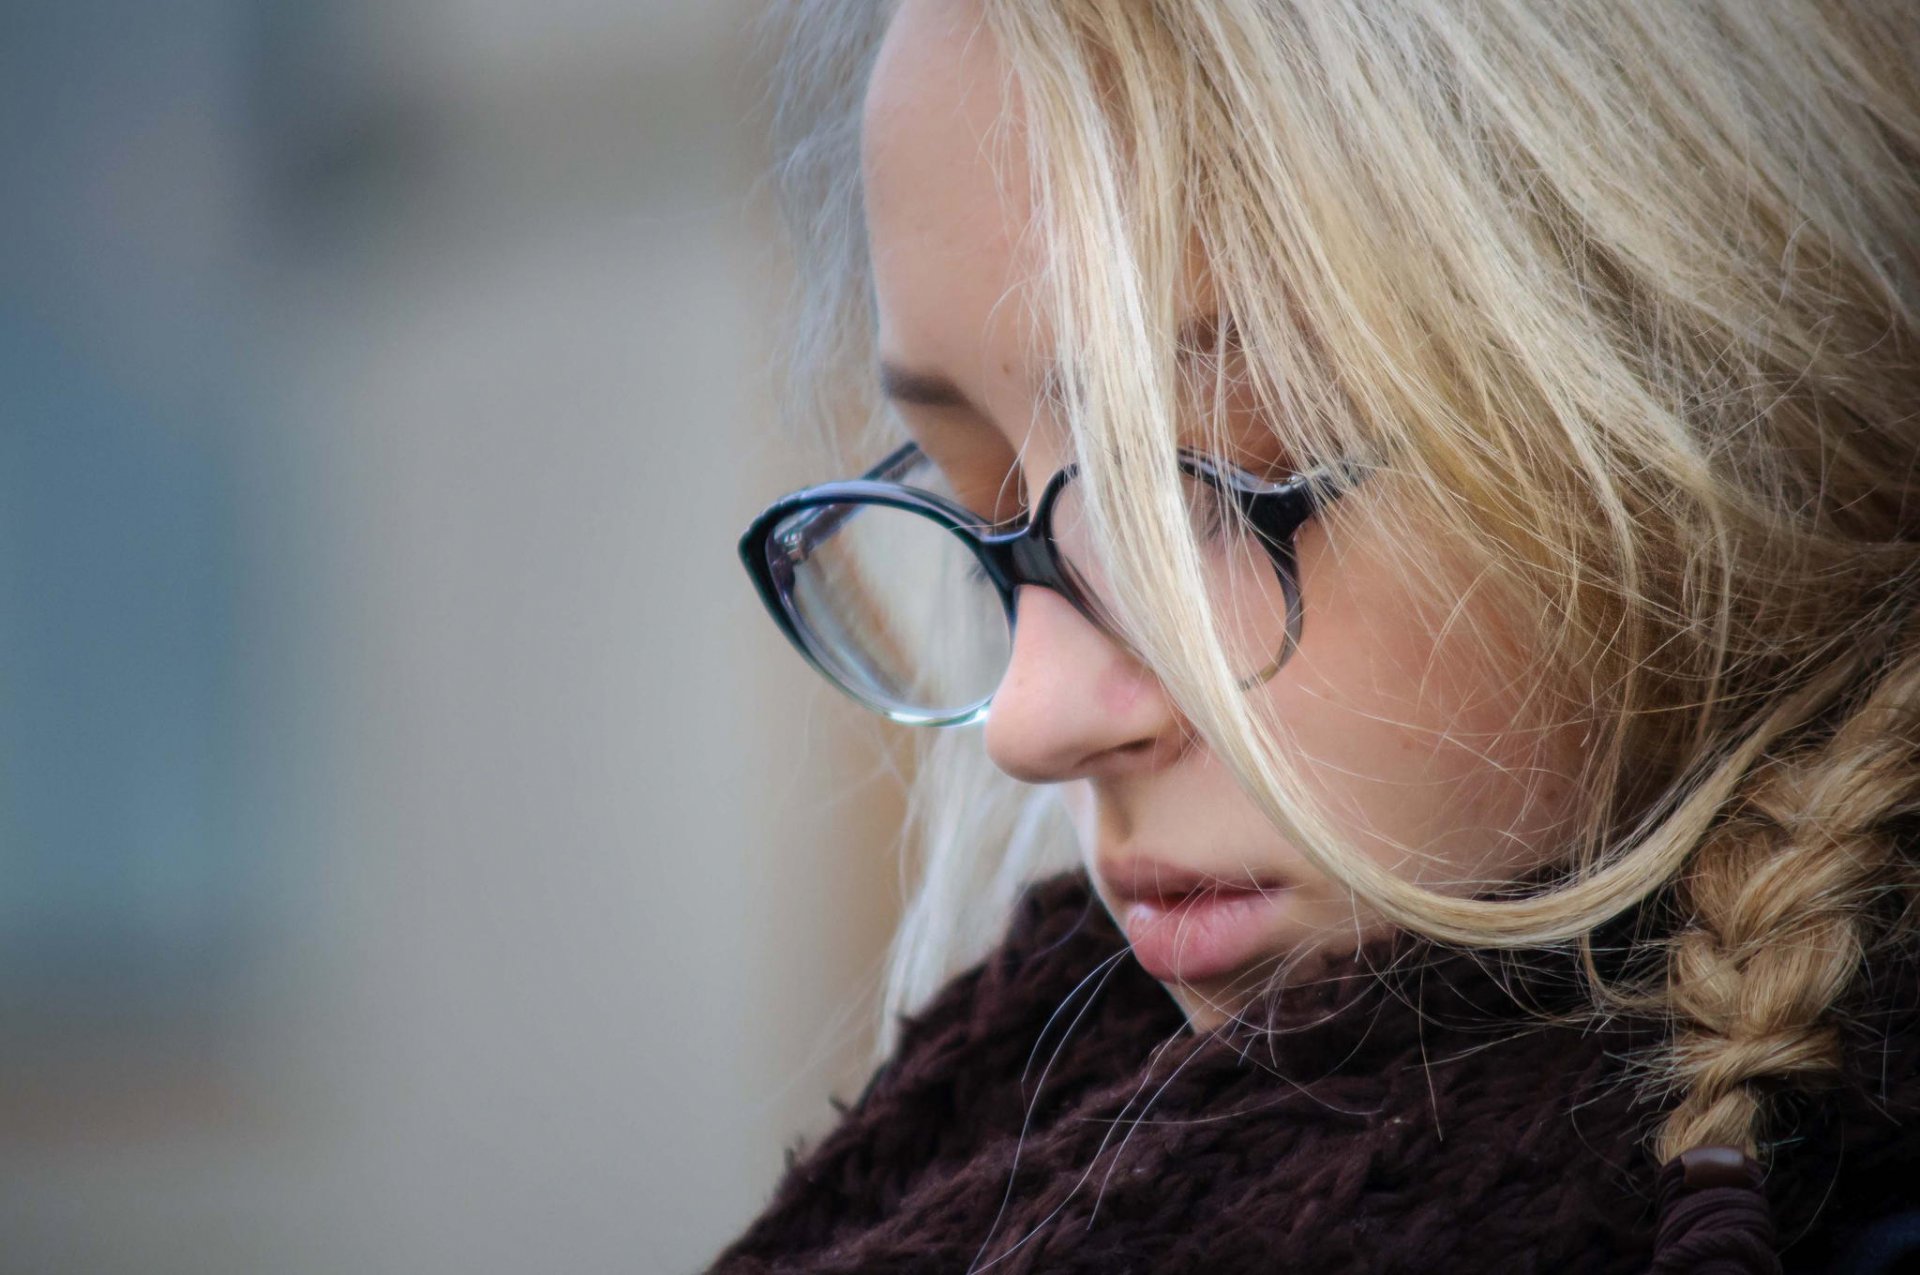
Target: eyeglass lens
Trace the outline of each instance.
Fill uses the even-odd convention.
[[[1298,598],[1294,580],[1282,572],[1258,535],[1238,518],[1231,495],[1195,474],[1182,474],[1182,492],[1194,541],[1198,549],[1201,580],[1217,635],[1233,671],[1245,684],[1269,678],[1285,656],[1297,618]],[[1050,524],[1056,552],[1111,632],[1118,628],[1110,617],[1119,614],[1112,583],[1093,550],[1089,517],[1083,502],[1084,486],[1072,481],[1060,491]]]
[[[877,504],[827,506],[829,516],[803,529],[804,556],[786,556],[790,569],[784,598],[810,651],[823,668],[856,697],[886,712],[938,719],[962,715],[991,696],[1011,656],[1011,633],[999,592],[966,542],[943,525],[916,512]],[[774,530],[776,548],[813,510],[790,516]],[[821,524],[832,528],[824,537],[808,534]]]

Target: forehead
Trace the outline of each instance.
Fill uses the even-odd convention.
[[[1043,247],[1034,229],[1025,112],[1001,50],[972,0],[904,0],[887,30],[867,91],[862,118],[862,171],[869,248],[878,316],[878,351],[882,365],[930,375],[961,390],[966,404],[1007,432],[1017,448],[1031,426],[1050,428],[1064,373],[1051,359],[1050,326],[1034,300]],[[1216,290],[1196,242],[1182,279],[1176,281],[1178,309],[1191,317],[1177,341],[1209,349]]]
[[[863,113],[862,174],[883,356],[916,367],[937,367],[952,379],[977,387],[1018,377],[1036,336],[1027,306],[1035,260],[1024,234],[1032,217],[1020,104],[995,41],[972,5],[945,0],[905,0],[890,25],[873,71]]]

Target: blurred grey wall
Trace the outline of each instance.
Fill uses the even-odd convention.
[[[868,722],[817,688],[757,610],[731,542],[760,503],[826,473],[774,436],[767,368],[782,261],[752,185],[762,164],[751,0],[15,0],[0,38],[0,907],[0,1272],[681,1271],[697,1269],[763,1202],[793,1136],[819,1130],[862,1073],[880,950],[892,918],[897,794]]]

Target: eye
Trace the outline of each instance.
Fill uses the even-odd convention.
[[[1211,484],[1195,478],[1188,478],[1186,486],[1186,498],[1190,528],[1197,542],[1203,545],[1215,544],[1226,532],[1229,519],[1225,496]]]

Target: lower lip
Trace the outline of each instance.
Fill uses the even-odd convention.
[[[1285,891],[1218,890],[1197,892],[1174,900],[1137,900],[1126,904],[1120,920],[1138,964],[1157,980],[1195,982],[1234,972],[1264,954],[1275,916],[1284,901]]]

